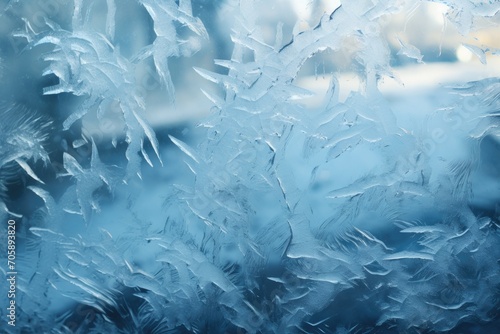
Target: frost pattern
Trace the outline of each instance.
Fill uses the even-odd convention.
[[[472,305],[489,304],[493,309],[496,302],[492,299],[487,302],[478,296],[467,295],[469,279],[459,273],[463,266],[475,268],[475,274],[489,277],[481,289],[492,289],[499,284],[494,253],[489,266],[479,269],[468,253],[478,251],[488,255],[491,246],[480,247],[478,242],[493,237],[495,224],[487,219],[478,219],[467,209],[455,210],[468,202],[467,184],[477,153],[470,152],[470,161],[447,161],[448,167],[438,176],[439,184],[429,183],[429,178],[440,171],[432,171],[432,162],[421,156],[412,166],[400,162],[404,152],[422,151],[420,140],[399,127],[388,105],[377,90],[377,79],[382,76],[392,76],[388,61],[389,49],[378,33],[378,18],[395,7],[396,2],[365,7],[359,4],[342,6],[329,15],[324,15],[314,29],[294,35],[292,41],[283,46],[279,45],[280,36],[276,37],[275,47],[265,44],[263,36],[253,29],[255,22],[245,21],[232,37],[236,47],[231,60],[216,62],[230,70],[226,77],[198,69],[203,77],[225,87],[226,97],[210,96],[220,111],[204,124],[209,140],[201,144],[197,152],[174,141],[194,162],[189,163],[196,177],[193,199],[187,199],[186,221],[197,219],[206,224],[213,234],[223,233],[224,239],[241,253],[235,260],[229,258],[224,265],[242,267],[239,280],[247,282],[268,274],[279,260],[282,273],[265,278],[280,285],[279,294],[261,292],[256,281],[258,299],[249,308],[278,304],[274,309],[255,309],[259,326],[244,329],[253,332],[271,328],[275,333],[297,330],[306,324],[327,331],[327,325],[335,315],[313,316],[330,307],[344,291],[363,296],[362,301],[383,313],[377,324],[396,322],[402,329],[412,326],[437,330],[451,330],[465,316],[470,314]],[[358,46],[353,55],[363,68],[364,91],[350,95],[344,103],[337,100],[339,81],[333,80],[322,107],[310,113],[294,101],[310,94],[294,85],[294,79],[302,64],[315,53],[327,48],[338,50],[345,39],[354,37]],[[369,151],[378,152],[380,162],[366,175],[338,189],[335,174],[342,174],[343,157],[350,154],[362,155]],[[400,221],[401,233],[416,235],[407,250],[400,251],[373,234],[384,221]],[[438,223],[428,228],[413,222],[418,216],[403,209],[415,205],[439,213]],[[484,107],[484,126],[472,121],[465,133],[471,134],[496,129],[491,108]],[[253,18],[251,6],[242,6],[242,18]],[[484,81],[467,87],[487,86],[496,92],[493,82]],[[243,62],[244,51],[252,52],[255,61]],[[490,316],[478,309],[473,315],[486,320]],[[431,317],[408,317],[417,310]],[[404,51],[409,56],[421,59],[420,53]],[[495,97],[479,99],[489,105]],[[446,197],[444,209],[439,205]],[[326,204],[319,198],[330,198]]]
[[[222,93],[204,92],[214,105],[212,114],[201,123],[202,139],[194,143],[170,133],[172,166],[190,174],[162,184],[161,196],[154,197],[131,182],[141,171],[142,160],[162,171],[147,155],[146,137],[159,161],[163,151],[151,125],[146,120],[147,98],[143,96],[135,73],[145,61],[152,61],[165,93],[173,103],[175,90],[167,59],[195,54],[209,36],[201,20],[194,16],[190,1],[139,1],[152,20],[155,39],[130,58],[123,56],[115,43],[117,3],[107,0],[104,31],[98,32],[91,26],[92,2],[75,0],[70,32],[48,19],[43,33],[26,28],[28,48],[54,47],[42,57],[49,65],[42,75],[58,77],[58,84],[43,89],[43,95],[71,94],[81,98],[71,114],[59,124],[63,132],[71,131],[90,112],[100,119],[118,110],[124,133],[109,134],[116,151],[121,137],[126,137],[126,172],[105,161],[92,136],[81,135],[70,144],[76,148],[89,143],[90,155],[85,162],[65,151],[61,155],[63,169],[56,178],[70,177],[72,181],[60,196],[46,187],[43,179],[33,170],[37,161],[50,162],[45,143],[51,123],[34,117],[14,118],[16,133],[1,124],[0,175],[4,181],[13,165],[36,181],[26,188],[44,203],[35,215],[22,221],[30,225],[22,264],[26,269],[19,284],[19,313],[27,332],[52,328],[52,332],[126,333],[213,332],[285,333],[304,332],[440,332],[471,329],[477,323],[498,324],[499,252],[498,218],[474,212],[471,183],[479,166],[481,145],[487,138],[498,137],[499,81],[496,77],[451,88],[445,93],[452,103],[429,117],[429,125],[460,114],[453,133],[466,143],[460,155],[438,146],[428,155],[428,134],[414,132],[401,126],[388,100],[378,89],[381,78],[396,78],[390,65],[391,50],[380,30],[385,17],[408,10],[402,1],[346,1],[330,13],[323,14],[314,27],[306,30],[297,23],[288,42],[279,22],[271,44],[260,25],[257,1],[243,0],[233,6],[232,57],[213,61],[227,71],[213,72],[197,66],[195,72],[217,85]],[[334,74],[320,107],[310,109],[300,102],[314,94],[297,85],[297,75],[308,59],[325,50],[340,51],[350,44],[355,70],[363,85],[344,100],[339,97],[343,82]],[[499,4],[470,1],[442,1],[448,7],[447,16],[465,36],[474,28],[474,20],[495,16],[500,8]],[[422,63],[423,56],[416,47],[397,37],[401,54]],[[114,208],[99,209],[102,192],[110,196]],[[164,201],[162,208],[143,213],[149,201]],[[485,56],[473,46],[464,45],[483,61]],[[2,114],[19,113],[19,106],[3,109]],[[82,221],[74,220],[67,224],[68,214],[82,215]],[[181,26],[190,32],[188,39],[176,30]],[[0,183],[3,197],[8,188]]]
[[[127,173],[123,181],[128,182],[137,175],[141,177],[141,160],[139,154],[153,167],[153,163],[144,147],[145,137],[149,141],[161,165],[162,164],[156,135],[144,116],[147,106],[143,89],[136,75],[138,62],[153,56],[156,69],[171,101],[174,101],[174,90],[168,67],[168,59],[172,57],[189,56],[198,51],[201,43],[195,36],[186,41],[177,37],[175,22],[185,25],[200,38],[208,38],[206,31],[199,18],[193,18],[189,1],[181,1],[178,5],[173,1],[160,2],[156,1],[140,1],[153,20],[156,38],[152,44],[147,46],[131,59],[124,57],[113,43],[115,31],[115,19],[116,6],[113,0],[106,1],[105,33],[97,32],[91,25],[92,4],[82,0],[75,0],[71,31],[64,30],[57,24],[46,19],[49,31],[37,34],[29,38],[34,47],[49,44],[55,47],[53,51],[44,54],[44,60],[50,63],[42,75],[55,75],[59,80],[59,84],[43,88],[43,95],[67,93],[83,97],[77,109],[68,116],[62,125],[64,131],[70,130],[73,124],[91,112],[95,112],[98,122],[108,117],[123,124],[126,141],[128,145],[125,155],[128,161]],[[63,164],[69,175],[76,179],[76,192],[81,209],[73,212],[82,214],[88,221],[92,209],[98,208],[95,201],[91,198],[92,208],[87,203],[92,194],[100,187],[100,182],[88,182],[88,177],[96,179],[106,179],[101,169],[84,170],[70,154],[64,154]],[[116,147],[119,138],[123,133],[115,131],[110,133],[105,133]],[[78,147],[81,141],[89,143],[93,140],[87,136],[77,140],[71,145]],[[121,117],[116,117],[116,111],[121,112]],[[97,153],[92,154],[92,164]],[[97,148],[92,144],[92,151]]]
[[[20,168],[32,178],[42,184],[44,183],[35,173],[30,165],[40,160],[46,166],[49,161],[49,156],[44,146],[52,123],[35,116],[31,110],[21,105],[4,105],[0,107],[0,114],[4,120],[0,124],[0,135],[1,139],[0,154],[0,205],[5,205],[2,201],[5,197],[6,186],[5,183],[13,180],[18,172],[15,170]]]

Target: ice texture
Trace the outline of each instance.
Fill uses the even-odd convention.
[[[495,76],[439,88],[429,99],[432,109],[419,124],[405,122],[413,110],[426,104],[406,97],[403,115],[396,113],[394,99],[381,89],[385,81],[401,83],[392,62],[398,56],[424,67],[428,56],[400,31],[386,37],[391,17],[410,18],[422,2],[394,0],[345,0],[326,12],[319,10],[325,1],[310,1],[310,21],[276,15],[271,19],[264,14],[281,1],[241,0],[213,4],[200,0],[98,0],[51,1],[52,14],[36,19],[31,0],[7,1],[0,16],[14,27],[7,38],[23,47],[9,55],[43,65],[30,71],[38,76],[31,102],[0,91],[0,218],[18,221],[17,328],[5,323],[6,309],[2,303],[0,329],[14,333],[385,333],[493,332],[499,328],[500,249],[498,157],[500,78]],[[470,33],[486,25],[498,29],[499,2],[469,0],[437,1],[450,25],[460,33],[460,44],[485,66],[495,54],[494,46],[470,44]],[[328,87],[321,97],[301,83],[300,74],[310,61],[325,53],[349,55],[348,71],[359,81],[359,86],[342,95],[348,85],[339,68],[328,76]],[[151,123],[152,113],[172,111],[181,114],[187,109],[177,97],[184,88],[190,96],[200,89],[212,105],[196,126],[179,131]],[[205,51],[224,27],[232,53],[225,58],[222,50]],[[0,79],[10,74],[0,53]],[[144,73],[159,84],[147,91]],[[188,88],[181,86],[189,75],[198,76]],[[312,107],[306,102],[313,97],[321,101]],[[95,132],[90,124],[98,124],[103,131]],[[2,246],[7,231],[1,225]],[[152,108],[158,99],[164,108]]]

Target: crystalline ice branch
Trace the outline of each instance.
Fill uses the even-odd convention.
[[[419,49],[414,46],[410,44],[404,43],[398,38],[397,39],[402,48],[398,51],[398,55],[401,54],[406,56],[417,60],[417,62],[422,63],[422,59],[423,57]]]
[[[29,196],[38,196],[49,217],[37,221],[38,211],[22,223],[30,226],[23,260],[26,274],[19,282],[21,311],[32,316],[32,323],[44,328],[52,321],[54,331],[66,332],[82,306],[91,309],[94,322],[82,315],[73,331],[94,333],[241,332],[255,333],[334,332],[429,332],[466,331],[479,325],[494,326],[498,323],[499,251],[498,213],[475,205],[477,190],[471,185],[485,158],[484,145],[498,136],[499,78],[476,81],[440,93],[446,106],[429,114],[421,128],[404,128],[391,110],[391,100],[378,89],[381,77],[392,77],[391,52],[381,30],[383,16],[406,10],[402,1],[342,1],[341,7],[321,16],[312,28],[293,28],[293,22],[277,24],[275,41],[268,36],[256,1],[243,0],[235,5],[231,40],[235,47],[230,58],[213,61],[227,72],[213,72],[197,66],[197,74],[220,87],[219,94],[204,91],[214,105],[213,113],[201,122],[197,139],[179,134],[169,134],[172,169],[186,171],[186,175],[173,176],[158,167],[146,189],[115,183],[112,167],[91,136],[82,135],[73,141],[72,147],[92,146],[87,160],[69,152],[61,153],[65,174],[58,178],[72,184],[58,197],[44,187],[31,162],[49,159],[44,149],[44,131],[34,131],[42,121],[19,121],[20,137],[5,135],[1,145],[0,168],[13,163],[30,176]],[[48,30],[34,37],[36,47],[54,46],[43,58],[50,64],[44,74],[56,76],[60,83],[44,90],[45,95],[72,94],[84,101],[60,125],[69,134],[88,113],[95,113],[99,120],[116,110],[125,131],[110,136],[126,138],[127,181],[140,172],[142,160],[154,166],[143,141],[148,140],[159,159],[160,149],[152,127],[146,122],[147,99],[139,93],[134,70],[150,56],[169,95],[173,94],[168,58],[193,55],[207,34],[200,20],[195,18],[189,1],[140,1],[157,37],[131,60],[120,54],[114,21],[120,10],[109,0],[103,33],[91,29],[92,1],[75,1],[72,32],[51,23]],[[302,103],[314,94],[301,86],[297,77],[310,58],[326,50],[341,52],[349,41],[353,70],[361,82],[360,88],[341,98],[344,81],[339,73],[332,73],[329,88],[317,108]],[[440,1],[449,7],[449,17],[467,34],[475,17],[490,17],[498,12],[498,4],[473,1]],[[423,54],[401,39],[401,53],[420,61]],[[117,195],[98,212],[101,191]],[[67,213],[81,215],[89,224],[61,224],[76,217]],[[429,148],[429,139],[436,128],[444,135]],[[184,41],[179,26],[194,38]],[[463,143],[456,150],[451,141]],[[28,134],[39,139],[27,142]]]
[[[0,114],[3,120],[0,124],[0,200],[4,195],[5,189],[5,184],[16,175],[16,167],[22,169],[32,178],[42,184],[45,182],[37,176],[30,165],[38,161],[42,161],[45,167],[49,162],[49,156],[45,148],[51,126],[51,122],[47,122],[43,118],[38,117],[27,108],[20,105],[3,105],[0,110]]]
[[[86,98],[77,111],[70,115],[63,124],[64,129],[69,129],[72,124],[93,109],[98,108],[97,117],[101,118],[107,113],[114,112],[110,109],[113,102],[117,102],[121,110],[126,130],[126,137],[129,144],[127,151],[127,158],[130,163],[128,171],[128,179],[140,171],[139,151],[146,157],[142,144],[144,136],[148,138],[160,162],[158,143],[154,133],[141,114],[146,107],[134,84],[133,67],[125,58],[121,57],[105,37],[97,33],[56,31],[38,40],[37,45],[49,43],[55,45],[56,49],[44,58],[52,62],[47,69],[44,74],[55,74],[60,80],[58,85],[45,88],[43,94],[57,94],[66,92]],[[110,133],[109,136],[116,137],[117,133]]]
[[[108,174],[107,167],[100,161],[95,143],[92,141],[92,155],[89,169],[85,169],[77,162],[75,158],[65,152],[63,158],[64,166],[68,175],[76,179],[76,186],[75,190],[76,194],[72,194],[72,191],[67,191],[63,197],[76,195],[77,200],[79,205],[79,209],[85,220],[89,221],[92,210],[98,210],[99,208],[98,203],[93,198],[93,192],[105,184],[108,188],[111,186]]]
[[[323,248],[333,234],[343,241],[338,245],[358,257],[366,248],[367,253],[385,243],[369,233],[376,230],[377,222],[369,223],[370,217],[361,213],[372,210],[381,216],[374,219],[387,222],[405,217],[408,213],[396,209],[417,204],[432,210],[443,193],[444,185],[439,189],[429,186],[427,176],[431,174],[430,158],[422,156],[409,164],[400,162],[399,153],[418,149],[419,141],[397,125],[387,102],[377,89],[377,80],[383,75],[392,76],[387,47],[373,27],[381,15],[392,11],[393,5],[364,2],[365,7],[343,5],[329,15],[324,15],[317,27],[294,35],[292,41],[278,49],[266,44],[257,29],[247,29],[255,26],[252,7],[243,1],[241,9],[244,16],[232,37],[235,47],[232,60],[216,62],[230,70],[227,76],[198,69],[199,75],[225,88],[225,96],[208,96],[220,110],[206,123],[208,142],[201,144],[197,153],[189,148],[189,157],[197,156],[197,164],[189,164],[196,177],[196,189],[209,189],[210,199],[201,191],[195,191],[203,201],[187,199],[188,207],[198,218],[209,222],[207,230],[212,226],[232,235],[246,235],[237,238],[240,249],[246,249],[252,234],[242,229],[242,225],[251,232],[253,211],[262,210],[263,203],[252,193],[270,193],[274,201],[268,217],[275,215],[283,218],[261,222],[257,229],[271,228],[266,224],[281,225],[290,224],[290,231],[280,229],[288,241],[285,267],[294,278],[309,288],[305,292],[300,289],[287,288],[287,279],[276,277],[271,278],[290,292],[279,298],[285,313],[278,328],[297,327],[311,314],[328,305],[338,292],[349,288],[350,281],[370,276],[401,275],[396,281],[407,280],[407,275],[418,275],[402,269],[407,262],[418,263],[424,268],[439,266],[440,258],[436,258],[436,249],[397,251],[383,246],[377,256],[365,261],[365,271],[356,266],[357,261],[337,262],[339,257]],[[350,95],[344,103],[332,100],[325,101],[326,109],[307,116],[304,109],[294,101],[309,96],[308,92],[294,86],[294,79],[302,65],[310,56],[324,49],[338,50],[346,37],[355,37],[360,47],[356,52],[356,60],[363,65],[361,75],[365,82],[364,92]],[[340,163],[347,152],[365,153],[367,149],[382,152],[382,163],[344,188],[337,188],[334,176],[323,182],[324,194],[333,197],[330,213],[324,212],[311,201],[313,192],[306,180],[314,180],[319,171],[333,173],[332,168]],[[410,306],[417,302],[411,289],[418,291],[411,281],[397,291],[386,318],[380,318],[380,324],[391,319],[402,319],[408,307],[403,301],[407,298]],[[430,320],[440,330],[453,328],[459,319],[437,317]],[[450,202],[464,203],[463,187],[457,188],[452,176],[447,189],[458,195]],[[426,307],[456,310],[468,306],[467,302],[447,306],[429,301]],[[420,52],[402,44],[405,54],[420,60]],[[446,253],[453,242],[440,244],[436,235],[427,240],[436,240],[436,247]],[[446,224],[451,224],[451,212],[442,212]],[[228,216],[239,224],[219,224]],[[253,60],[244,62],[243,53],[252,52]],[[309,298],[320,290],[327,299]],[[321,272],[326,261],[335,272]],[[265,250],[252,248],[256,259]],[[470,168],[457,168],[457,175]],[[339,279],[335,273],[343,273],[345,280]],[[375,203],[374,198],[382,198],[384,203]],[[439,272],[437,281],[443,278],[444,272]],[[354,227],[361,236],[349,231]],[[345,243],[355,245],[349,251]],[[314,269],[303,269],[312,263]],[[221,204],[234,202],[230,207]],[[331,99],[336,96],[332,88]],[[223,194],[232,194],[230,199]]]
[[[192,16],[191,4],[189,0],[181,0],[178,5],[172,0],[165,1],[151,0],[141,0],[140,2],[147,10],[153,21],[156,37],[152,45],[147,46],[138,56],[138,59],[144,59],[152,55],[157,72],[172,101],[174,97],[174,89],[168,65],[168,58],[172,57],[189,56],[198,51],[200,47],[200,42],[195,39],[181,40],[176,31],[176,22],[187,27],[200,38],[204,39],[208,39],[208,35],[204,26],[200,19]]]

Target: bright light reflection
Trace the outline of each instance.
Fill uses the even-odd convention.
[[[472,58],[473,55],[472,52],[462,45],[460,45],[456,50],[456,55],[457,59],[461,62],[469,62]]]

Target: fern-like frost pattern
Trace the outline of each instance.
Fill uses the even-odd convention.
[[[499,4],[493,1],[342,1],[334,8],[305,20],[271,22],[263,13],[271,5],[261,0],[224,1],[212,7],[203,0],[57,1],[58,14],[30,22],[30,1],[9,1],[0,15],[19,27],[8,38],[23,44],[18,57],[39,56],[39,110],[6,95],[0,106],[0,163],[0,217],[19,220],[19,238],[18,326],[23,332],[78,333],[388,333],[491,332],[499,326],[499,209],[498,173],[484,168],[487,155],[497,153],[500,81],[496,76],[438,89],[441,97],[418,129],[407,126],[391,98],[381,88],[385,81],[402,83],[393,64],[394,56],[427,67],[427,54],[401,35],[386,36],[391,17],[411,17],[422,4],[441,6],[444,21],[453,26],[464,41],[481,24],[498,28]],[[183,113],[183,103],[177,97],[182,76],[197,75],[198,88],[212,106],[197,126],[183,131],[167,130],[150,120],[155,98],[167,105],[159,112]],[[343,95],[348,84],[340,70],[328,76],[328,89],[313,107],[306,102],[318,95],[300,82],[300,75],[309,62],[325,53],[349,55],[349,69],[360,85]],[[233,53],[220,59],[205,51],[223,25]],[[132,13],[124,8],[129,5],[138,16],[137,43],[123,43],[124,18]],[[462,44],[483,66],[498,53],[493,46]],[[98,135],[91,127],[113,118],[113,126]],[[159,84],[151,91],[145,91],[143,72]],[[9,73],[0,53],[0,78]],[[310,2],[311,8],[323,8],[324,1]],[[21,199],[34,203],[23,210]],[[203,11],[214,10],[209,22]],[[2,321],[1,328],[12,332],[12,328]],[[192,59],[188,71],[182,63]],[[223,12],[223,23],[214,23]],[[49,116],[36,116],[53,109]]]

